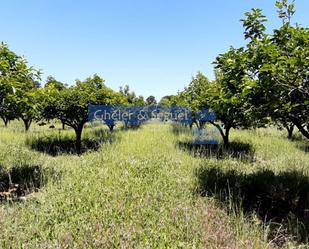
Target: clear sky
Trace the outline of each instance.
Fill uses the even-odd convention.
[[[103,77],[106,81],[106,85],[116,90],[122,85],[127,84],[137,93],[146,96],[155,95],[157,99],[165,95],[174,94],[190,82],[191,77],[199,70],[206,74],[209,78],[213,78],[213,69],[212,62],[218,54],[224,52],[232,45],[237,47],[244,44],[242,25],[239,20],[243,17],[244,12],[254,7],[262,8],[269,19],[268,26],[269,30],[280,25],[275,8],[275,0],[125,0],[0,0],[1,11],[0,20],[0,40],[8,43],[12,50],[26,57],[30,65],[43,70],[43,81],[49,74],[61,81],[70,84],[74,83],[75,79],[83,79],[95,73]],[[293,21],[309,28],[309,0],[296,0],[296,13]]]

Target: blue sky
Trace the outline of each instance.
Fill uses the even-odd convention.
[[[106,85],[116,90],[122,85],[127,84],[138,94],[142,94],[146,97],[152,94],[159,98],[165,95],[174,94],[190,82],[191,77],[199,70],[206,74],[209,78],[213,78],[213,69],[212,62],[218,54],[224,52],[231,46],[240,46],[244,44],[242,24],[238,21],[243,17],[244,12],[254,7],[262,8],[269,19],[268,26],[269,30],[280,25],[275,8],[275,0],[218,0],[214,1],[200,0],[76,0],[12,0],[8,1],[0,0],[1,5],[0,26],[0,40],[8,43],[11,49],[27,58],[29,64],[43,70],[43,81],[49,74],[68,84],[74,83],[75,79],[83,79],[95,73],[101,75],[106,81]],[[297,22],[305,26],[309,27],[309,0],[296,0],[296,12],[293,22]]]

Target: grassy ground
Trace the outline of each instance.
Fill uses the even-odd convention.
[[[291,248],[301,241],[305,243],[306,235],[301,235],[305,231],[295,220],[306,218],[306,213],[296,213],[303,207],[295,204],[296,210],[287,225],[267,218],[266,222],[262,222],[260,209],[252,204],[257,201],[244,190],[259,184],[260,189],[254,189],[252,195],[256,196],[260,194],[262,198],[271,194],[283,203],[274,202],[276,212],[283,216],[290,217],[286,209],[280,209],[281,204],[289,204],[289,198],[298,203],[302,193],[298,193],[297,189],[307,189],[307,184],[309,165],[308,143],[300,139],[288,141],[281,132],[270,129],[263,129],[255,131],[233,131],[232,136],[233,146],[227,151],[221,151],[215,148],[211,151],[190,146],[187,135],[177,135],[169,125],[157,124],[148,124],[137,130],[117,131],[111,136],[99,127],[86,129],[85,136],[90,141],[103,136],[101,147],[78,156],[70,154],[56,155],[55,150],[51,153],[44,149],[49,142],[54,142],[60,153],[63,149],[57,142],[64,140],[69,147],[72,142],[72,131],[52,131],[42,127],[34,127],[31,133],[25,135],[19,123],[14,123],[8,128],[0,127],[0,166],[7,172],[10,168],[39,167],[45,177],[40,179],[44,185],[38,192],[31,194],[23,203],[8,203],[0,204],[0,248],[273,248],[279,247]],[[226,189],[227,179],[235,180]],[[268,181],[273,188],[265,190],[265,185],[269,186]],[[292,173],[285,177],[285,172]],[[275,216],[271,212],[270,219]],[[290,188],[286,191],[285,184]],[[266,176],[260,173],[267,172]]]

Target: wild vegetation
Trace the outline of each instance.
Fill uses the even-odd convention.
[[[298,243],[308,243],[308,227],[300,222],[308,221],[308,196],[302,195],[308,192],[308,142],[298,136],[293,141],[287,140],[284,133],[272,128],[252,130],[233,131],[231,135],[231,143],[233,147],[221,154],[213,150],[211,155],[201,148],[184,147],[180,145],[190,143],[191,139],[186,132],[174,132],[179,128],[166,124],[150,123],[136,130],[121,130],[111,133],[101,127],[86,127],[84,134],[85,140],[101,139],[100,146],[96,151],[90,150],[78,156],[59,149],[57,155],[47,153],[49,148],[43,153],[34,149],[30,145],[46,139],[67,141],[74,138],[74,130],[61,131],[61,124],[56,125],[57,131],[34,125],[32,133],[24,133],[20,122],[13,122],[8,128],[0,127],[2,168],[7,169],[13,167],[27,172],[35,188],[35,192],[25,196],[25,200],[0,205],[0,244],[2,248],[42,248],[69,247],[86,248],[123,247],[160,248],[164,247],[245,248],[289,248]],[[14,173],[15,183],[23,185],[19,178],[20,174]],[[35,167],[41,169],[34,172]]]
[[[104,79],[96,74],[70,85],[61,82],[51,76],[41,85],[41,71],[29,66],[25,59],[9,49],[8,44],[0,43],[0,115],[4,123],[0,128],[0,248],[7,248],[307,248],[309,244],[309,181],[309,29],[292,23],[292,18],[295,11],[294,4],[284,0],[276,1],[277,11],[283,25],[267,34],[265,25],[266,19],[261,10],[255,9],[247,13],[242,21],[244,28],[244,37],[248,42],[244,47],[231,49],[214,60],[216,79],[210,80],[199,71],[185,89],[176,94],[163,97],[158,103],[163,106],[177,105],[189,107],[192,112],[192,122],[188,125],[150,120],[142,125],[125,122],[105,122],[105,126],[88,120],[88,105],[119,105],[127,107],[135,107],[145,105],[156,106],[158,101],[152,95],[146,98],[137,95],[127,85],[116,91],[106,86]],[[210,127],[217,129],[221,137],[219,144],[200,144],[192,141],[192,129],[204,130]],[[199,111],[215,112],[215,119],[200,119]],[[286,128],[288,136],[281,129]]]
[[[250,12],[246,13],[243,21],[245,39],[249,41],[245,47],[237,48],[232,47],[225,53],[218,56],[214,62],[217,78],[213,81],[208,80],[202,73],[198,73],[187,87],[170,101],[170,103],[188,105],[194,111],[206,108],[213,110],[221,124],[213,123],[220,131],[223,141],[227,145],[229,141],[229,132],[231,128],[247,128],[264,126],[272,122],[287,129],[290,139],[295,125],[304,137],[309,138],[308,128],[309,106],[309,82],[308,77],[309,59],[309,29],[302,27],[298,24],[293,27],[291,19],[295,11],[294,4],[289,4],[286,0],[276,1],[279,17],[282,21],[282,26],[274,30],[272,34],[267,34],[265,24],[267,20],[260,9],[254,9]],[[197,125],[201,125],[198,120],[193,120]]]

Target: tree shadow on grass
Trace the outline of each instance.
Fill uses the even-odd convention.
[[[102,144],[107,143],[112,143],[115,139],[115,132],[110,132],[105,129],[96,129],[98,130],[90,131],[91,135],[82,139],[81,148],[81,153],[78,153],[76,145],[75,137],[62,134],[55,136],[56,135],[45,136],[41,136],[34,138],[33,137],[26,140],[26,144],[32,149],[41,152],[43,152],[52,156],[57,156],[65,154],[80,154],[85,153],[89,151],[96,151],[100,148]]]
[[[39,165],[25,165],[13,167],[9,170],[5,170],[0,164],[0,201],[5,201],[9,199],[13,200],[17,198],[37,191],[41,188],[47,183],[49,174],[51,174],[48,169],[44,169]],[[53,172],[52,175],[56,176]]]
[[[203,196],[213,196],[225,204],[229,205],[232,201],[234,207],[241,207],[245,213],[256,213],[261,220],[265,222],[269,222],[271,230],[270,239],[274,239],[279,228],[283,231],[285,238],[292,238],[298,242],[309,243],[309,178],[303,174],[295,171],[289,172],[282,172],[277,175],[269,170],[265,170],[250,174],[239,173],[235,171],[226,171],[216,168],[207,169],[203,168],[196,172],[198,183],[197,189],[199,194]],[[284,243],[282,239],[276,241],[277,244]]]
[[[191,142],[176,142],[179,148],[190,152],[193,156],[202,157],[214,157],[218,159],[236,158],[242,161],[246,161],[253,162],[255,158],[255,151],[251,144],[233,141],[227,146],[220,144],[195,144]]]

